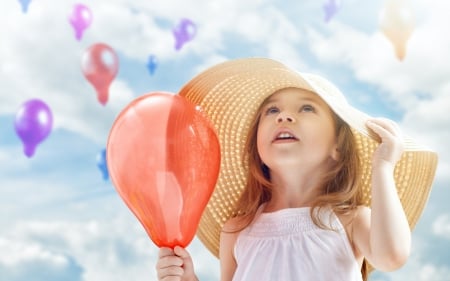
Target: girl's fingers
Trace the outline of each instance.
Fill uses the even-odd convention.
[[[191,276],[195,275],[194,271],[194,267],[191,256],[187,250],[181,247],[177,246],[174,249],[174,253],[180,258],[183,260],[183,268],[186,275]]]
[[[181,277],[184,273],[184,271],[182,267],[178,266],[172,266],[168,267],[162,268],[157,271],[158,279],[159,280],[180,280]]]
[[[183,265],[183,259],[175,254],[175,253],[171,248],[161,247],[158,254],[159,256],[156,266],[158,280],[162,280],[166,281],[173,280],[181,280],[181,276],[184,274]]]
[[[384,136],[388,136],[387,132],[388,133],[392,135],[397,137],[401,136],[401,133],[399,128],[396,122],[393,121],[385,118],[372,118],[368,120],[367,125],[377,133],[377,134],[381,134],[380,137]]]
[[[400,131],[396,123],[390,120],[382,118],[374,118],[367,121],[367,126],[377,134],[381,138],[381,142],[378,147],[374,153],[373,158],[373,163],[379,163],[380,160],[389,162],[394,164],[400,159],[403,152],[403,143]]]
[[[161,247],[159,250],[159,254],[158,252],[159,258],[161,258],[167,256],[171,256],[175,255],[173,250],[171,248],[165,247]]]
[[[187,251],[183,248],[179,246],[176,246],[174,249],[174,254],[175,254],[180,257],[184,259],[189,258],[190,258],[190,255],[188,251]]]

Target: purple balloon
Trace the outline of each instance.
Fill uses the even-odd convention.
[[[19,109],[16,114],[15,123],[15,129],[17,134],[20,138],[24,146],[24,152],[27,157],[31,157],[33,156],[37,145],[41,142],[48,136],[52,129],[53,117],[50,107],[44,102],[38,99],[32,99],[25,102]]]
[[[195,23],[188,19],[182,19],[179,23],[172,31],[175,38],[175,48],[177,51],[181,49],[183,45],[194,38],[196,34],[197,29]]]
[[[328,2],[323,5],[323,7],[325,14],[325,21],[328,22],[337,12],[341,5],[340,0],[328,0]]]
[[[92,14],[90,9],[86,6],[82,4],[76,4],[73,9],[72,13],[69,19],[70,24],[71,24],[75,31],[75,36],[78,41],[82,38],[84,30],[90,26],[92,22]]]

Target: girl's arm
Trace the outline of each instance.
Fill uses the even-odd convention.
[[[221,233],[220,238],[220,246],[219,253],[220,259],[221,277],[220,281],[231,281],[234,275],[237,266],[236,261],[234,257],[234,246],[239,232],[236,232],[236,228],[237,226],[236,221],[236,217],[226,222]]]
[[[354,240],[357,248],[374,267],[383,271],[391,271],[397,269],[403,265],[409,256],[411,247],[411,233],[408,222],[398,195],[394,179],[394,171],[395,165],[401,157],[403,151],[402,136],[396,124],[390,120],[378,118],[369,120],[367,126],[380,136],[381,142],[374,153],[372,161],[372,188],[371,211],[367,208],[359,208],[354,224]]]

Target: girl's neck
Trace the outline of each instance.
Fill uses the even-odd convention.
[[[319,194],[320,177],[312,174],[308,175],[302,175],[299,173],[290,172],[281,174],[277,173],[271,173],[271,180],[273,184],[272,198],[268,203],[265,209],[266,212],[279,210],[280,209],[289,208],[310,207]]]

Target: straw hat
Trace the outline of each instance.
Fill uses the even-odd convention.
[[[217,257],[219,253],[219,238],[222,227],[233,211],[233,206],[238,199],[245,185],[247,169],[242,158],[248,130],[260,104],[270,95],[276,91],[288,87],[295,87],[309,90],[318,94],[331,108],[339,116],[352,127],[356,140],[358,152],[362,162],[362,186],[365,205],[370,206],[370,194],[371,156],[378,143],[378,137],[369,131],[365,124],[369,116],[349,105],[340,91],[328,81],[316,75],[299,73],[274,60],[262,58],[247,58],[228,61],[214,66],[196,76],[183,87],[179,94],[201,107],[214,125],[221,145],[221,169],[215,189],[201,219],[197,234],[205,246]],[[411,228],[414,227],[420,216],[428,199],[437,164],[437,154],[405,137],[404,142],[405,150],[395,169],[394,173],[397,189]]]

